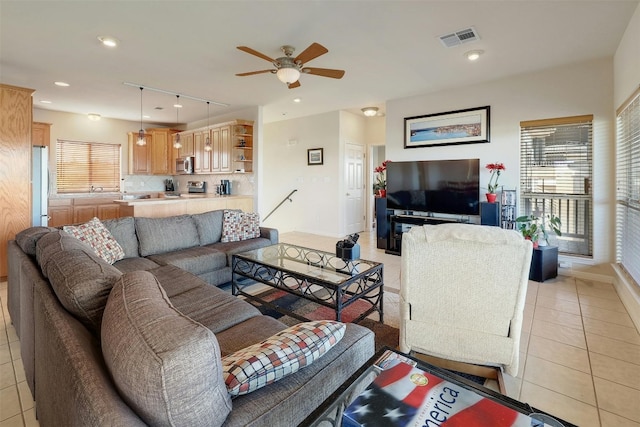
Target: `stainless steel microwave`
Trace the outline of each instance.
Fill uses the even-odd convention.
[[[179,174],[193,174],[194,157],[183,157],[185,158],[180,158],[176,159],[176,173]]]

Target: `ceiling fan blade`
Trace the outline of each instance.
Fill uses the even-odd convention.
[[[270,69],[269,70],[265,70],[255,71],[243,73],[236,74],[236,76],[247,76],[259,74],[264,73],[272,73],[275,71]]]
[[[299,83],[299,79],[298,81],[288,84],[288,88],[291,89],[293,89],[301,86],[300,81]]]
[[[332,69],[318,68],[306,67],[302,69],[302,72],[309,74],[338,79],[342,78],[346,72],[343,70]]]
[[[277,62],[273,59],[253,49],[246,46],[237,46],[237,49],[261,58],[273,63]]]
[[[325,47],[317,43],[313,43],[306,49],[302,52],[295,58],[295,62],[299,62],[302,64],[306,63],[322,55],[327,53],[329,51]]]

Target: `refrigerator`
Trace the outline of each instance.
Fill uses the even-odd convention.
[[[48,147],[34,146],[32,149],[32,212],[31,226],[48,226],[48,195],[49,191],[48,160]]]

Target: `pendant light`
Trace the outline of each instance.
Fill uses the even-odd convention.
[[[210,132],[209,125],[210,115],[209,111],[210,103],[211,102],[207,101],[207,134],[205,142],[204,150],[207,151],[212,151],[212,147],[210,137]]]
[[[173,146],[177,149],[181,148],[182,146],[180,139],[180,133],[176,133]],[[176,95],[177,100],[176,105],[176,128],[179,124],[179,110],[180,106],[179,101],[179,95]]]
[[[143,87],[140,87],[140,128],[137,140],[135,145],[142,146],[146,145],[145,132],[144,134],[143,123],[143,104],[142,95]]]

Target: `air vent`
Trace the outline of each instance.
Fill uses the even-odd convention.
[[[447,34],[438,37],[444,46],[449,48],[463,44],[475,41],[480,39],[477,32],[476,32],[475,28],[471,27],[466,29],[460,30],[453,33]]]
[[[165,108],[158,106],[153,108],[156,110],[162,110]]]

